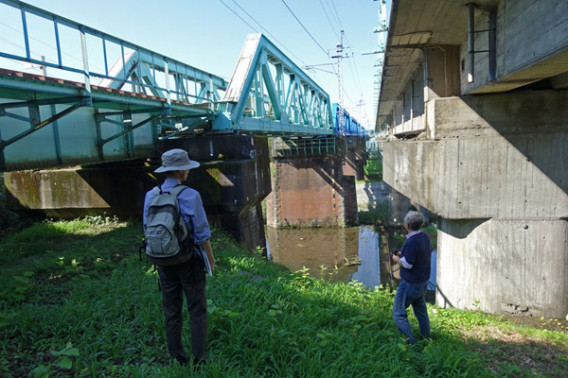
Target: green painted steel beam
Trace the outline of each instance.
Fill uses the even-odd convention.
[[[160,139],[187,137],[187,132],[198,128],[210,133],[237,132],[261,134],[307,136],[333,134],[333,121],[329,95],[262,34],[248,35],[241,57],[229,84],[222,78],[86,26],[16,0],[0,0],[0,12],[8,6],[21,13],[21,25],[23,32],[22,53],[0,52],[0,57],[22,62],[40,64],[57,73],[58,77],[51,77],[44,71],[42,76],[8,70],[9,65],[0,69],[0,171],[61,165],[127,159],[143,156],[155,149]],[[35,59],[38,53],[30,42],[28,32],[39,19],[46,24],[52,23],[57,55],[56,63]],[[67,33],[75,33],[82,43],[78,53],[83,58],[78,65],[65,65],[61,57],[63,49],[59,34],[64,26]],[[103,68],[91,69],[87,49],[92,43],[99,44],[95,50],[102,48]],[[107,50],[119,50],[117,62],[111,62]],[[246,107],[251,107],[252,112],[245,114]],[[101,80],[96,85],[93,78]]]
[[[43,101],[42,104],[72,102],[78,98],[83,98],[88,95],[80,83],[45,78],[38,76],[18,73],[10,71],[0,70],[0,98]],[[164,98],[152,96],[148,96],[116,90],[93,86],[90,95],[93,107],[110,109],[133,110],[141,109],[145,110],[154,109],[153,112],[163,112],[168,108],[167,112],[177,115],[200,115],[214,117],[214,110],[204,109],[200,106],[194,106],[189,104],[173,102],[168,106]]]
[[[37,106],[33,108],[36,113],[36,116],[30,116],[30,128],[18,134],[7,140],[0,140],[0,150],[2,150],[6,147],[39,130],[57,120],[73,112],[79,108],[87,105],[86,101],[80,101],[79,103],[73,104],[66,109],[58,113],[53,115],[44,121],[40,121],[39,114],[39,109]],[[32,111],[30,109],[30,114]]]

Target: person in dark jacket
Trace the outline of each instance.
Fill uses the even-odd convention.
[[[406,336],[410,344],[414,344],[415,340],[407,316],[407,308],[411,305],[418,321],[421,334],[425,338],[430,338],[430,323],[427,310],[425,296],[427,289],[431,264],[431,242],[427,233],[421,231],[424,221],[423,215],[416,211],[409,211],[404,218],[404,225],[408,232],[407,239],[399,252],[393,254],[392,260],[400,266],[401,281],[396,292],[392,312],[395,324],[402,334]]]
[[[210,242],[211,232],[199,192],[187,187],[177,195],[180,210],[183,220],[186,224],[192,238],[187,251],[183,250],[175,257],[175,261],[162,264],[153,260],[159,273],[162,293],[162,300],[168,348],[171,358],[184,365],[189,362],[188,356],[182,344],[183,308],[183,295],[185,295],[190,316],[191,340],[191,349],[194,365],[204,363],[207,358],[207,312],[205,258],[207,258],[212,273],[215,262]],[[162,154],[162,165],[155,172],[166,172],[166,179],[160,187],[162,192],[169,192],[176,186],[187,180],[189,170],[200,166],[198,162],[190,160],[186,151],[181,149],[172,149]],[[150,204],[154,196],[154,192],[150,189],[145,196],[143,222],[145,226]],[[200,248],[206,253],[194,253],[195,248]]]

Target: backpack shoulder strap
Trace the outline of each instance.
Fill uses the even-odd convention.
[[[172,194],[176,196],[176,197],[184,190],[188,188],[187,186],[180,184],[176,186],[169,192]]]
[[[179,184],[170,190],[170,194],[174,196],[177,210],[178,212],[178,216],[177,223],[180,227],[181,231],[182,234],[180,235],[179,240],[184,240],[187,238],[188,234],[187,226],[185,224],[182,218],[182,216],[179,205],[178,196],[182,191],[188,188],[187,186],[180,184]]]
[[[153,188],[152,191],[153,195],[156,196],[160,194],[161,193],[161,189],[157,186]]]

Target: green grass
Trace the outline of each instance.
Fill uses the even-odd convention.
[[[382,163],[378,156],[370,156],[367,161],[364,167],[364,171],[365,177],[371,180],[382,180]]]
[[[218,262],[215,276],[208,279],[210,362],[194,374],[198,377],[324,377],[520,376],[564,376],[568,349],[568,334],[564,331],[548,331],[514,325],[499,318],[481,313],[429,307],[433,336],[432,340],[421,340],[412,348],[403,342],[391,318],[393,294],[387,289],[370,290],[359,284],[330,283],[313,278],[308,271],[290,272],[256,255],[244,252],[228,237],[216,229],[213,246]],[[189,375],[186,367],[171,364],[168,359],[156,274],[148,263],[137,258],[141,235],[139,222],[103,218],[87,218],[69,222],[44,222],[15,234],[3,236],[0,246],[0,288],[0,377],[47,376],[183,377]],[[185,345],[189,345],[188,325],[186,321]]]

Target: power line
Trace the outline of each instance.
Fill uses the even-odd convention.
[[[240,5],[235,1],[237,0],[232,0],[235,5],[239,8],[250,18],[262,29],[275,41],[278,43],[286,50],[303,64],[305,64],[306,63],[302,61],[302,59],[297,56],[273,35],[262,25],[250,14]]]
[[[334,75],[337,73],[327,70],[326,70],[319,68],[310,66],[306,66],[305,69],[308,70],[316,70],[330,74]],[[316,73],[315,71],[314,74]]]
[[[255,27],[254,27],[251,25],[235,11],[226,4],[223,0],[219,0],[223,5],[233,13],[247,25],[254,31],[258,33],[258,32]]]
[[[351,55],[352,61],[350,67],[355,80],[358,87],[361,87],[360,82],[360,77],[358,68],[357,63],[355,58],[356,54],[354,52],[353,47],[347,34],[346,32],[345,34],[345,38],[347,42],[348,46],[345,48],[349,48],[351,51]],[[350,56],[346,56],[346,58],[348,57]]]
[[[35,41],[47,47],[53,51],[57,52],[58,51],[57,47],[50,44],[37,38],[30,36],[29,37],[30,33],[28,33],[29,39],[31,41]],[[84,59],[72,54],[68,53],[61,48],[60,51],[62,56],[66,56],[80,63]],[[24,32],[0,21],[0,25],[1,25],[16,32],[20,36],[24,36]],[[39,32],[39,29],[35,27],[35,24],[28,23],[28,27],[30,31],[34,30]],[[90,66],[98,70],[103,70],[103,68],[89,62]],[[46,57],[46,62],[57,64],[60,63],[52,59]],[[11,45],[16,46],[23,49],[23,47],[19,45],[9,42]],[[3,37],[2,40],[6,41]],[[37,52],[33,53],[37,55]]]
[[[325,70],[318,67],[321,66],[332,66],[335,64],[333,63],[320,63],[322,64],[306,65],[300,68],[310,70],[317,70],[334,75],[338,75],[337,74],[334,70],[334,72],[327,70]]]
[[[348,47],[351,51],[351,55],[350,57],[352,58],[350,66],[353,75],[355,79],[356,83],[358,87],[361,87],[360,77],[357,62],[355,58],[356,54],[354,53],[353,48],[350,46]],[[348,38],[346,36],[346,38],[349,42]]]
[[[355,55],[353,52],[353,48],[350,46],[348,47],[352,52],[351,56],[344,56],[341,58],[353,58],[353,60],[349,65],[351,73],[358,87],[361,87],[360,82],[360,77],[358,68],[357,64],[355,60]],[[331,4],[332,11],[329,12],[334,16],[335,16],[335,20],[340,27],[342,31],[342,36],[344,30],[338,13],[333,0],[328,0]],[[324,10],[324,12],[330,24],[334,29],[333,24],[329,16],[327,11],[322,2],[322,0],[319,0],[320,4]],[[345,32],[345,38],[349,46],[350,45],[352,45],[348,37]],[[336,72],[336,76],[338,77],[343,74]],[[349,99],[349,97],[343,88],[344,93]],[[339,40],[339,35],[338,37],[336,33],[336,35]],[[351,103],[353,101],[350,99]]]
[[[328,52],[322,47],[307,29],[298,18],[294,13],[292,10],[285,1],[286,0],[282,0],[283,3],[293,16],[298,22],[306,32],[317,45],[327,56],[329,56]]]
[[[341,18],[340,18],[334,3],[333,0],[329,0],[335,13],[336,19],[341,30],[344,30],[343,26],[341,22]]]
[[[0,40],[4,41],[3,42],[8,44],[19,49],[21,49],[23,50],[22,46],[15,43],[5,38],[1,37],[0,36]]]
[[[327,11],[327,10],[323,4],[322,0],[319,0],[319,2],[325,14],[328,21],[329,22],[332,29],[338,40],[340,38],[335,29],[335,27],[332,22]]]

